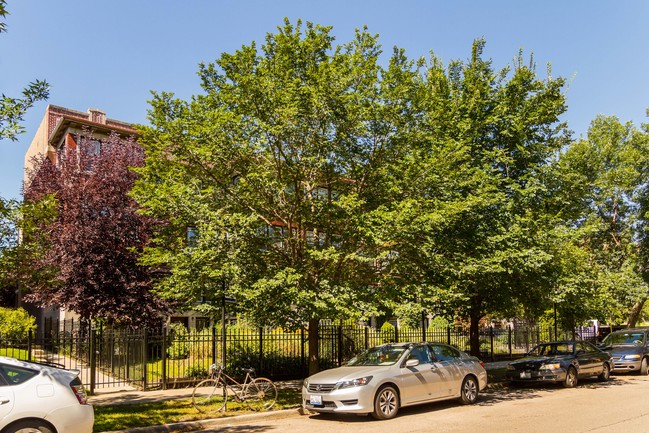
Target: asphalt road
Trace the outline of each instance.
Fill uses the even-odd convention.
[[[402,409],[396,419],[385,421],[375,421],[371,417],[320,415],[292,415],[279,419],[262,419],[227,425],[202,431],[216,433],[294,433],[298,432],[321,433],[424,433],[473,433],[477,432],[518,433],[591,433],[649,433],[649,377],[614,375],[608,383],[601,383],[596,380],[582,380],[575,389],[565,389],[559,386],[519,387],[513,388],[506,386],[500,389],[481,394],[479,402],[473,406],[465,406],[455,402],[441,402]]]

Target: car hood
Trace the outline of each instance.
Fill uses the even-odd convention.
[[[549,361],[564,361],[569,359],[572,357],[569,355],[564,355],[562,356],[535,356],[537,357],[531,356],[523,358],[517,361],[512,362],[508,364],[516,368],[521,368],[521,367],[538,365],[546,363]]]
[[[335,383],[340,381],[357,379],[366,376],[373,376],[384,373],[394,366],[358,366],[350,367],[344,366],[323,371],[309,377],[308,380],[312,383]]]
[[[614,345],[605,348],[604,350],[608,352],[614,356],[619,356],[633,354],[639,354],[643,353],[643,346],[627,345]]]

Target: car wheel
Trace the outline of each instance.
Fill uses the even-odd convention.
[[[566,377],[563,383],[563,386],[569,388],[575,387],[577,385],[578,379],[576,368],[571,366],[568,370]]]
[[[384,420],[394,418],[397,414],[399,407],[399,397],[396,389],[389,385],[379,389],[374,400],[374,411],[372,415],[375,419]]]
[[[478,400],[479,389],[477,381],[472,376],[468,376],[463,381],[460,393],[461,395],[461,400],[463,404],[473,404]]]
[[[2,432],[11,433],[52,433],[55,431],[46,424],[42,422],[35,420],[25,421],[19,422],[10,426]]]
[[[644,357],[642,360],[641,364],[640,373],[642,375],[648,375],[649,373],[649,362],[648,358]]]
[[[608,363],[604,362],[602,369],[602,372],[598,376],[598,380],[602,382],[605,382],[609,380],[610,374],[610,367]]]

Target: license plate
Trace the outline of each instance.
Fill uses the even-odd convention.
[[[531,379],[531,373],[529,372],[521,372],[520,374],[520,378],[523,379]]]
[[[313,405],[322,405],[322,396],[318,395],[311,395],[310,398],[310,404]]]

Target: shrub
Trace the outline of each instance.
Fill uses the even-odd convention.
[[[36,328],[35,318],[31,316],[22,308],[12,309],[0,307],[0,336],[9,339],[24,339],[28,337],[30,331],[34,331]]]
[[[188,340],[189,334],[187,329],[183,324],[175,322],[171,324],[169,334],[170,344],[167,350],[167,356],[171,359],[183,359],[188,357],[190,350],[189,342]]]

